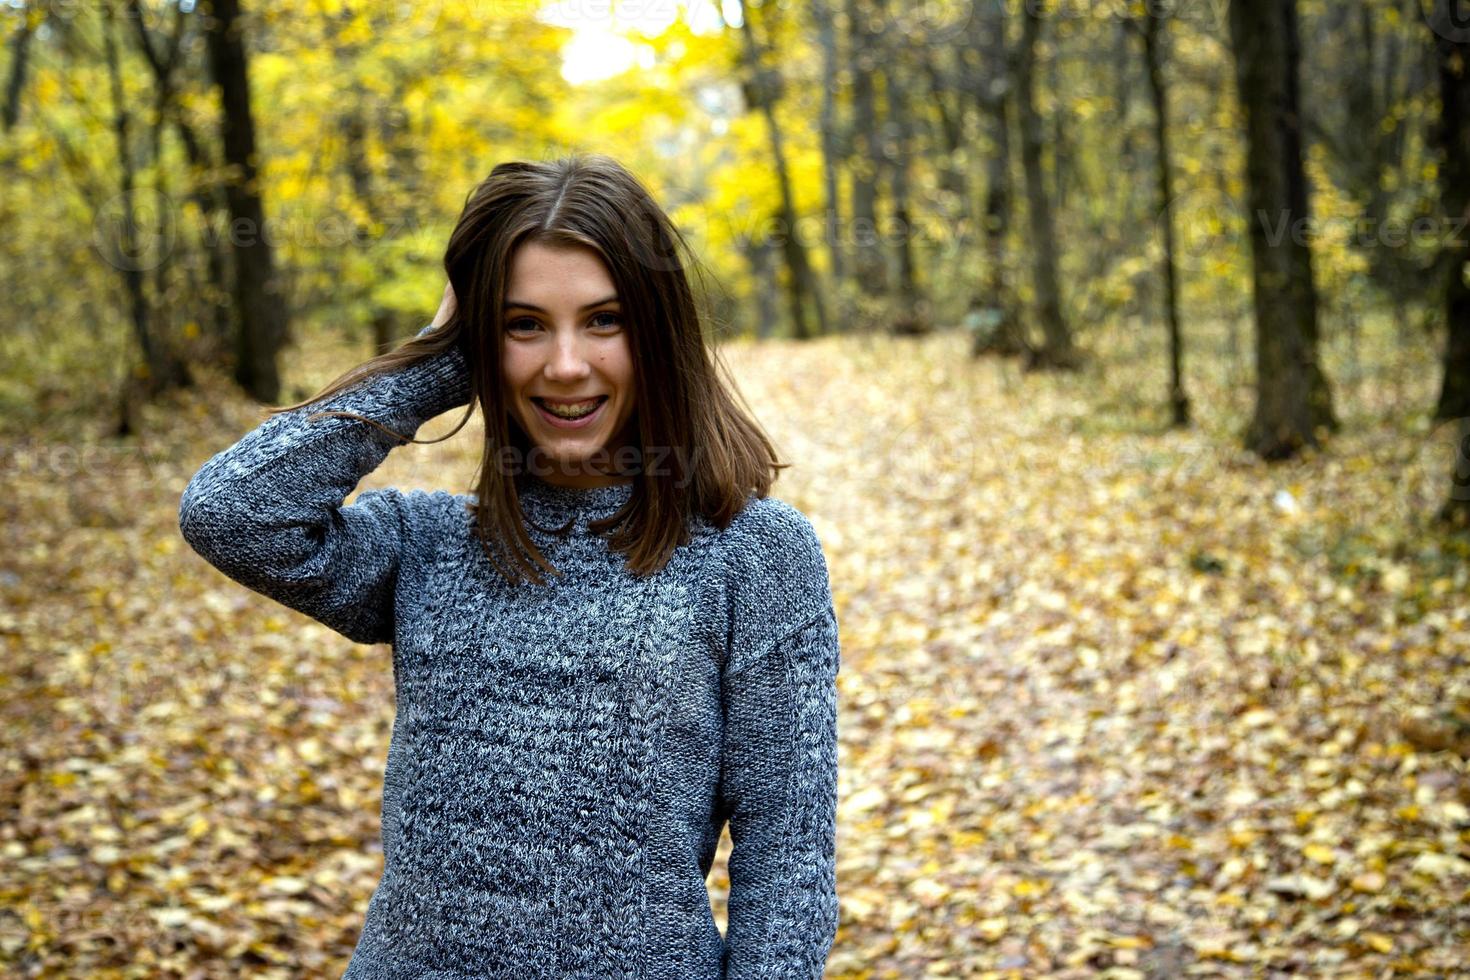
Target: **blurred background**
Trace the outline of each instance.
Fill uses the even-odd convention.
[[[500,161],[607,152],[643,179],[696,249],[711,338],[787,462],[775,492],[810,516],[827,551],[843,642],[838,877],[843,912],[828,976],[1452,976],[1470,953],[1470,0],[467,0],[459,2],[0,0],[0,639],[6,653],[0,683],[0,965],[16,976],[340,976],[382,866],[377,811],[394,699],[389,650],[359,646],[215,573],[178,538],[178,494],[203,461],[264,420],[263,406],[295,401],[430,322],[443,289],[442,252],[467,194]],[[400,448],[362,484],[469,490],[483,432],[476,421],[446,443]],[[717,921],[725,922],[727,834],[709,884]]]

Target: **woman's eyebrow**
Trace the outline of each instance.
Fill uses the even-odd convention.
[[[614,294],[587,304],[580,308],[578,312],[585,311],[600,306],[619,303],[618,295]],[[505,300],[504,309],[514,308],[531,310],[540,313],[546,313],[544,309],[529,303],[512,300]]]

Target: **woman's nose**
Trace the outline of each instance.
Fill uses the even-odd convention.
[[[558,333],[554,340],[552,348],[545,370],[547,377],[562,380],[574,380],[586,375],[590,369],[581,340],[574,331]]]

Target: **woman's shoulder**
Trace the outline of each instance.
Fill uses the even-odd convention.
[[[804,513],[791,504],[779,498],[751,494],[743,507],[730,522],[729,526],[718,532],[719,551],[736,559],[759,563],[789,563],[795,561],[809,562],[822,557],[821,543],[813,524]]]
[[[727,618],[727,655],[734,663],[746,663],[787,633],[829,610],[832,604],[827,562],[812,520],[794,506],[775,497],[751,497],[729,525],[720,532],[711,556],[714,566],[711,577],[723,595]]]

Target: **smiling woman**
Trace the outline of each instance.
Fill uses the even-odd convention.
[[[517,248],[512,264],[508,297],[502,305],[506,326],[502,370],[510,413],[550,462],[542,478],[561,486],[585,488],[631,479],[631,475],[599,472],[595,460],[637,445],[637,431],[629,431],[636,400],[632,356],[615,285],[597,251],[587,247],[551,246],[533,240]]]
[[[180,531],[200,555],[234,579],[363,643],[392,643],[396,709],[382,781],[383,871],[345,976],[354,980],[425,976],[642,978],[650,980],[818,979],[837,928],[836,851],[838,629],[824,552],[808,518],[765,493],[783,465],[717,372],[689,286],[677,231],[632,175],[607,157],[498,165],[470,197],[446,251],[449,286],[436,319],[411,342],[350,372],[308,403],[285,408],[203,465],[180,498]],[[428,418],[476,402],[485,414],[485,449],[476,495],[375,488],[343,504],[358,483]],[[728,929],[719,934],[705,884],[725,824],[730,830]]]

